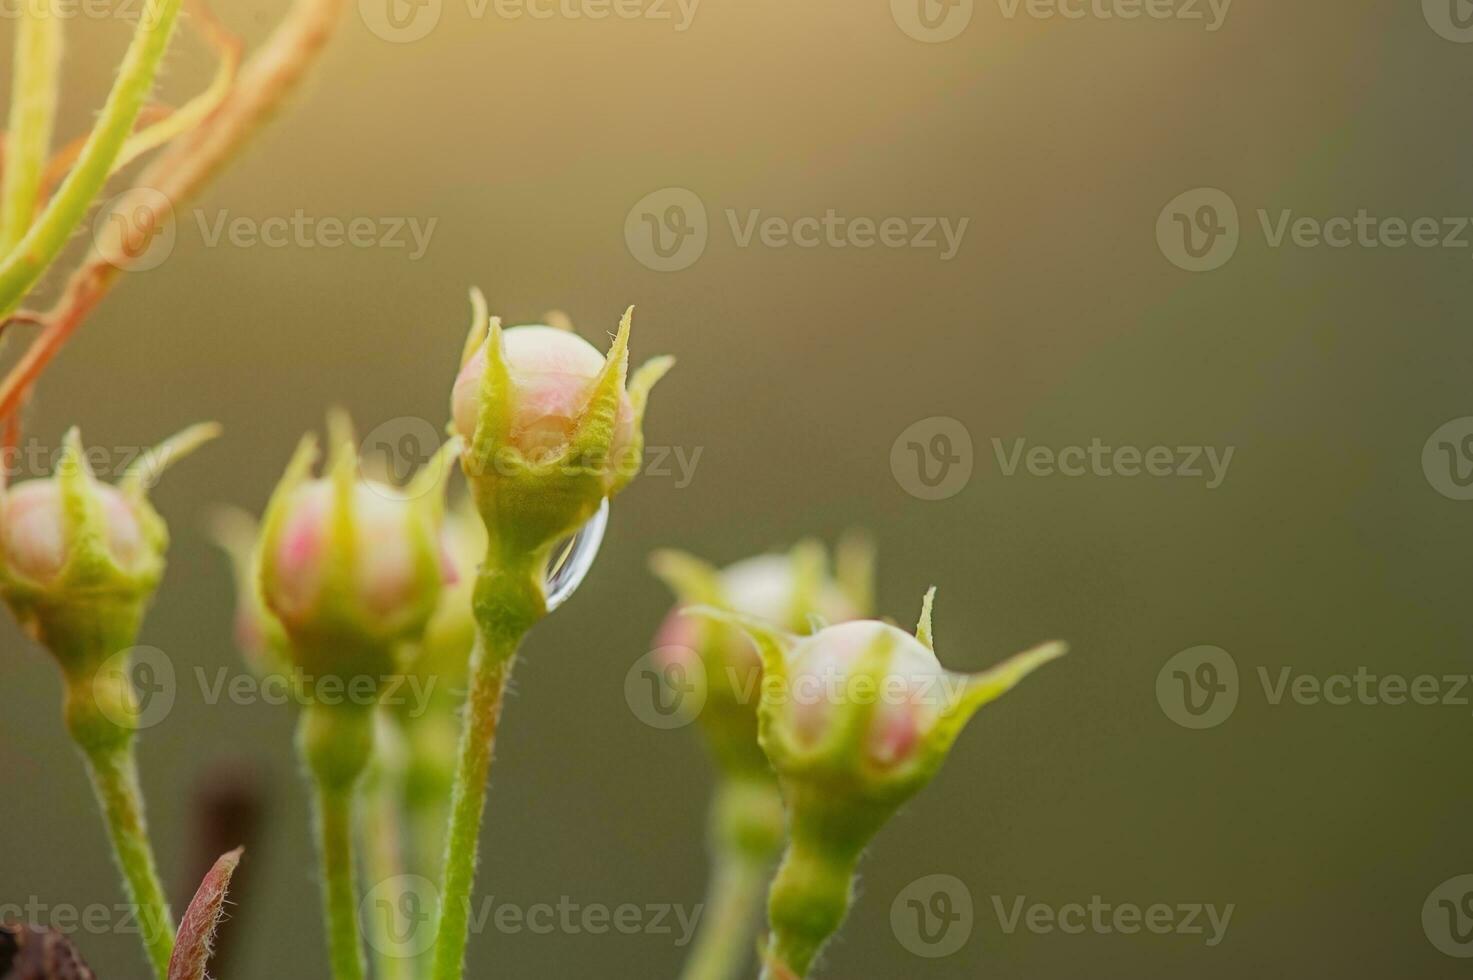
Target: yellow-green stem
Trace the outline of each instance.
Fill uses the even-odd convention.
[[[462,738],[444,862],[441,914],[432,975],[435,980],[460,980],[468,937],[470,903],[479,853],[479,837],[495,740],[506,684],[512,670],[512,657],[488,654],[484,642],[478,641],[472,657],[472,682],[466,710],[466,724]]]
[[[123,874],[131,902],[136,910],[144,946],[155,975],[161,980],[166,979],[174,944],[175,928],[148,838],[145,813],[133,750],[130,743],[121,747],[101,748],[86,753],[87,768],[104,818],[117,862]]]
[[[316,787],[316,831],[323,881],[323,906],[327,927],[330,965],[332,980],[364,980],[365,971],[358,919],[358,902],[352,838],[352,791],[319,783]]]
[[[858,853],[831,847],[824,841],[804,836],[794,836],[771,887],[769,899],[770,944],[761,980],[782,980],[806,977],[822,949],[842,925],[851,904],[853,882]]]
[[[51,141],[58,98],[62,38],[61,19],[56,15],[55,0],[25,0],[17,30],[11,101],[3,175],[0,179],[0,256],[5,256],[23,237],[31,222]]]
[[[374,709],[358,705],[312,703],[303,708],[298,727],[298,747],[314,789],[317,844],[321,869],[324,916],[327,928],[332,980],[365,980],[366,968],[359,924],[359,907],[354,848],[354,801],[359,783],[372,758],[374,746]]]
[[[546,612],[541,581],[542,556],[526,556],[521,559],[497,561],[489,557],[476,584],[474,607],[478,628],[470,663],[470,683],[460,744],[442,876],[441,914],[431,977],[435,980],[461,980],[468,938],[469,916],[487,787],[505,690],[520,641],[532,624]]]
[[[31,225],[18,244],[0,259],[0,318],[13,312],[65,246],[102,189],[152,89],[154,79],[176,23],[181,0],[148,0],[107,100],[74,165],[35,223]]]
[[[388,754],[381,748],[365,794],[365,806],[360,822],[360,836],[365,857],[365,866],[371,888],[403,876],[407,871],[404,853],[403,775],[397,759],[384,758]],[[375,980],[414,980],[416,971],[413,959],[401,952],[391,933],[391,920],[386,916],[368,915]],[[380,717],[380,735],[393,721]]]
[[[745,972],[745,967],[756,946],[755,940],[765,887],[784,840],[785,818],[779,786],[770,772],[724,773],[712,798],[708,846],[711,854],[711,874],[697,936],[681,976],[683,980],[729,980]]]
[[[760,919],[761,904],[769,873],[769,865],[748,855],[729,852],[713,855],[712,872],[702,912],[700,928],[680,980],[730,980],[741,975],[755,947],[756,926]]]

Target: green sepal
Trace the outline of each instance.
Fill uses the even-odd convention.
[[[659,549],[651,554],[648,563],[650,571],[666,584],[682,603],[723,607],[726,603],[720,570],[708,562],[686,552],[675,549]]]
[[[656,358],[637,373],[626,392],[633,307],[626,311],[603,365],[590,384],[588,397],[561,452],[544,457],[529,458],[511,443],[516,394],[506,357],[503,328],[498,318],[488,318],[483,332],[481,302],[473,296],[476,312],[465,350],[486,350],[486,364],[478,387],[476,427],[462,463],[497,555],[546,558],[557,541],[572,534],[593,517],[604,499],[621,491],[637,474],[643,450],[642,420],[649,391],[674,361]],[[629,444],[615,460],[619,412],[627,393],[634,419]]]
[[[139,557],[125,568],[111,553],[105,506],[76,426],[66,432],[53,481],[56,486],[64,538],[65,562],[56,574],[45,581],[37,581],[16,570],[0,555],[0,591],[22,626],[56,657],[69,677],[78,676],[88,683],[96,666],[109,656],[134,644],[144,611],[162,578],[168,541],[167,526],[148,499],[138,463],[126,472],[118,488],[137,522],[142,539]],[[154,458],[179,457],[218,434],[216,425],[193,426],[154,450]]]
[[[443,496],[451,458],[463,449],[459,440],[450,439],[404,492],[382,487],[382,492],[394,495],[404,508],[403,518],[411,536],[417,588],[414,600],[388,618],[371,617],[360,606],[356,589],[361,545],[357,507],[361,479],[352,426],[345,414],[335,413],[328,418],[332,449],[327,475],[330,499],[324,565],[313,608],[295,623],[282,622],[289,658],[315,681],[328,675],[348,680],[365,677],[380,678],[398,671],[409,643],[418,637],[434,612],[442,590],[438,534],[444,511]],[[317,455],[316,440],[309,434],[302,439],[268,505],[256,557],[257,577],[264,607],[271,609],[266,597],[277,587],[277,553],[294,494],[306,484]],[[299,695],[310,701],[310,691]]]

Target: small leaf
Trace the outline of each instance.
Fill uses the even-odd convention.
[[[175,948],[169,967],[168,980],[207,980],[206,967],[213,948],[214,935],[221,917],[228,887],[243,854],[243,848],[238,848],[219,858],[200,886],[184,915],[178,930]]]

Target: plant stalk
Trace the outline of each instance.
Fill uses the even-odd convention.
[[[431,976],[433,980],[461,980],[468,938],[469,917],[488,782],[505,691],[522,637],[546,611],[541,582],[542,556],[525,556],[497,561],[493,549],[478,579],[473,604],[478,630],[470,661],[470,685],[460,743],[443,868],[440,920]]]
[[[319,782],[316,786],[316,829],[323,880],[323,905],[327,929],[332,980],[365,980],[365,967],[359,930],[357,889],[352,838],[353,810],[353,792]]]
[[[358,705],[310,703],[302,711],[298,728],[297,745],[312,783],[315,799],[316,834],[322,878],[322,893],[332,980],[363,980],[367,974],[360,927],[354,840],[354,801],[361,780],[374,754],[374,709]]]
[[[33,225],[0,263],[0,318],[12,313],[65,246],[105,184],[143,106],[151,92],[155,76],[176,24],[181,0],[148,0],[107,100],[75,164]]]
[[[174,944],[175,928],[148,838],[144,806],[139,784],[134,752],[130,743],[120,748],[101,748],[91,751],[84,750],[89,775],[101,809],[117,862],[123,874],[131,902],[137,910],[143,944],[155,974],[161,980],[166,980]]]
[[[479,851],[479,835],[483,819],[486,792],[506,685],[511,673],[513,657],[488,654],[485,643],[478,641],[471,657],[472,682],[466,709],[466,723],[461,742],[442,877],[441,915],[432,974],[433,980],[460,980],[468,937],[469,909]]]
[[[17,30],[16,50],[12,79],[12,97],[3,176],[0,180],[0,257],[6,256],[24,236],[33,217],[52,136],[58,99],[62,38],[61,21],[54,8],[54,0],[26,0]]]
[[[769,871],[768,864],[745,854],[729,852],[714,856],[712,875],[705,900],[700,927],[689,958],[681,975],[681,980],[731,980],[741,974],[755,946],[755,932]]]
[[[723,774],[712,798],[709,833],[711,873],[697,936],[681,976],[683,980],[729,980],[743,974],[755,947],[765,887],[784,842],[785,818],[780,791],[770,772],[745,772]]]

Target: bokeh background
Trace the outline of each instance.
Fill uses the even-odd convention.
[[[422,39],[387,41],[368,26],[383,12],[364,0],[288,110],[182,218],[171,254],[118,289],[48,373],[26,431],[48,447],[74,422],[97,447],[145,444],[195,419],[219,418],[228,437],[172,473],[155,495],[175,534],[168,575],[142,640],[167,652],[185,678],[175,709],[141,739],[141,760],[163,872],[185,901],[193,786],[226,767],[253,767],[270,794],[267,828],[251,853],[252,891],[231,917],[240,947],[228,979],[324,976],[306,799],[292,758],[292,712],[263,704],[204,703],[192,668],[237,670],[229,567],[201,530],[216,501],[259,510],[299,435],[340,403],[367,429],[398,418],[443,422],[474,283],[515,324],[560,307],[601,346],[625,305],[637,304],[634,357],[673,352],[681,363],[652,399],[649,443],[700,454],[693,480],[648,476],[617,501],[604,554],[580,593],[528,639],[499,747],[479,882],[500,903],[698,903],[709,770],[694,732],[648,728],[625,701],[624,682],[670,601],[644,565],[652,547],[676,545],[722,562],[859,525],[879,540],[881,611],[911,622],[927,585],[938,584],[937,649],[950,667],[976,669],[1046,637],[1068,638],[1075,652],[978,716],[939,778],[874,842],[852,917],[822,973],[831,978],[1465,976],[1467,963],[1438,951],[1421,920],[1431,890],[1473,869],[1473,781],[1461,764],[1473,707],[1462,705],[1271,704],[1258,673],[1442,675],[1473,671],[1473,504],[1440,494],[1423,465],[1423,445],[1443,422],[1473,415],[1470,233],[1461,248],[1270,247],[1257,215],[1473,215],[1470,126],[1458,103],[1473,73],[1473,47],[1439,36],[1435,2],[1234,2],[1215,32],[1202,21],[1043,17],[978,0],[959,36],[936,44],[908,35],[885,0],[703,0],[691,21],[512,17],[451,0]],[[82,904],[122,901],[81,767],[62,731],[54,666],[7,621],[0,649],[0,900]],[[673,977],[684,954],[671,935],[476,935],[470,976]],[[1236,447],[1227,479],[1003,475],[991,440],[1043,445]],[[725,212],[794,218],[835,210],[844,216],[968,219],[961,249],[740,247]],[[1005,932],[993,904],[1090,902],[1234,905],[1226,937]],[[201,234],[203,216],[435,220],[428,249],[232,246]],[[1169,262],[1155,236],[1163,206],[1199,186],[1222,189],[1240,210],[1241,244],[1225,266],[1195,275]],[[1178,726],[1156,699],[1156,675],[1176,652],[1206,643],[1229,651],[1242,677],[1236,712],[1207,731]],[[918,877],[954,875],[972,896],[976,919],[963,949],[942,960],[915,956],[892,927],[891,902]],[[697,194],[710,219],[705,253],[681,271],[655,272],[625,240],[626,217],[644,196],[674,186]],[[972,475],[946,500],[920,500],[892,466],[892,445],[907,427],[934,416],[955,419],[970,435]],[[79,19],[71,29],[65,121],[73,133],[92,118],[129,31],[118,19]],[[105,980],[144,976],[135,937],[107,932],[76,937]],[[211,67],[196,38],[181,33],[164,89],[175,100],[202,85]],[[233,0],[219,12],[250,43],[263,38],[285,3]]]

